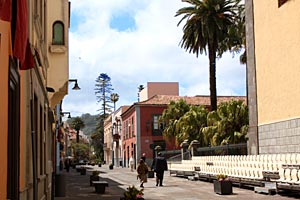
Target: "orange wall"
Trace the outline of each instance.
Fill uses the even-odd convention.
[[[154,96],[155,95],[161,94],[162,95],[179,95],[179,86],[178,82],[148,82],[147,86],[148,90],[148,98],[150,98]]]
[[[8,127],[8,71],[9,62],[10,44],[10,22],[5,22],[0,20],[0,32],[1,36],[0,45],[0,81],[1,79],[0,88],[1,93],[0,100],[0,123],[1,129],[0,152],[0,161],[1,159],[0,166],[0,199],[6,199],[6,194],[7,188],[6,190],[7,170],[7,143],[8,137],[7,139]]]

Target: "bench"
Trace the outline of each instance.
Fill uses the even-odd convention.
[[[105,193],[105,188],[108,187],[108,182],[104,181],[94,181],[92,182],[95,187],[95,189],[96,193],[103,194]]]

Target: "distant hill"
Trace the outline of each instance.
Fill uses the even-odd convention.
[[[91,134],[95,133],[97,124],[98,123],[97,120],[98,115],[90,115],[88,112],[87,114],[83,114],[80,116],[83,121],[85,125],[85,126],[82,130],[84,134],[88,136],[90,139]],[[69,121],[68,119],[67,121]]]
[[[98,123],[97,120],[98,115],[91,115],[87,113],[88,114],[83,114],[81,117],[85,124],[85,127],[83,129],[84,134],[88,136],[90,139],[91,134],[95,133],[97,124]]]

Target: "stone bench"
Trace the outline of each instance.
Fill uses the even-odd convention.
[[[95,189],[96,193],[100,193],[101,194],[105,193],[105,188],[109,186],[108,183],[109,182],[103,181],[94,181],[92,182],[95,187]]]

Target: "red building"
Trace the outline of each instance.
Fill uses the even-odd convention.
[[[122,121],[122,138],[123,160],[124,166],[128,166],[128,162],[131,155],[134,157],[135,161],[139,160],[142,154],[142,153],[146,153],[146,162],[150,165],[155,155],[154,148],[159,145],[163,151],[177,150],[181,148],[175,144],[175,140],[167,140],[162,136],[162,132],[164,128],[164,124],[160,123],[158,119],[171,101],[177,101],[183,98],[189,105],[205,105],[209,110],[210,100],[210,96],[198,96],[192,97],[172,95],[155,95],[147,100],[140,102],[135,103],[131,106],[121,115]],[[245,97],[218,97],[218,102],[220,103],[226,101],[228,101],[233,98],[245,100]]]

